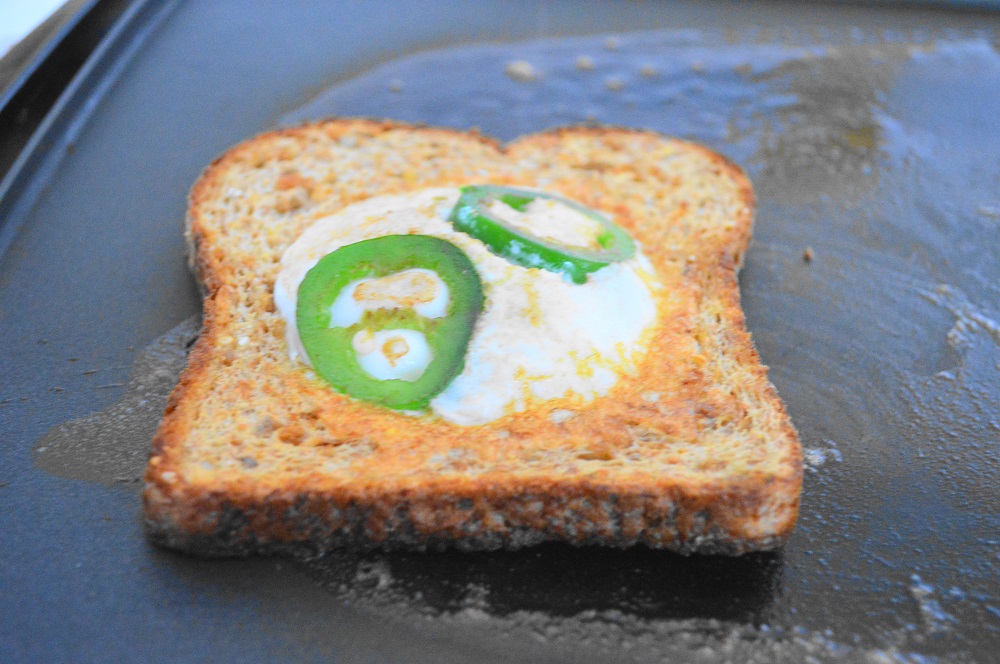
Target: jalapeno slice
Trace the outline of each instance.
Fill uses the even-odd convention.
[[[635,254],[634,242],[625,230],[597,211],[570,200],[550,194],[515,188],[490,185],[462,186],[460,196],[448,219],[458,229],[480,240],[494,253],[518,265],[530,268],[540,268],[565,275],[576,284],[585,283],[589,274],[611,263],[628,259]]]
[[[343,247],[323,257],[305,276],[297,292],[296,323],[303,346],[317,374],[337,390],[360,399],[396,409],[420,409],[426,407],[430,399],[444,389],[463,369],[466,349],[483,303],[482,284],[473,263],[457,246],[436,237],[417,235],[393,235],[366,240]]]

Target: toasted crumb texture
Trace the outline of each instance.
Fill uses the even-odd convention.
[[[206,555],[291,551],[322,554],[337,546],[514,548],[549,540],[622,546],[639,543],[684,552],[739,553],[778,547],[796,520],[801,482],[801,453],[797,435],[752,345],[741,311],[736,274],[750,237],[754,193],[741,170],[707,149],[650,132],[611,128],[566,128],[525,137],[503,146],[477,134],[365,119],[336,119],[261,135],[228,151],[207,169],[191,191],[188,227],[192,266],[205,291],[204,327],[154,439],[144,495],[147,529],[155,543]],[[275,311],[271,293],[283,252],[312,221],[370,196],[473,183],[512,184],[543,188],[608,212],[640,242],[665,287],[656,293],[659,321],[645,359],[635,374],[621,377],[608,396],[586,403],[570,398],[538,403],[483,426],[467,427],[401,414],[339,395],[289,358],[282,319]]]

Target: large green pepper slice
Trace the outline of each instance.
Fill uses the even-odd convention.
[[[570,200],[550,194],[515,188],[490,185],[462,186],[460,196],[448,219],[458,229],[480,240],[495,254],[523,267],[544,269],[564,275],[577,284],[585,283],[589,274],[614,262],[628,259],[635,254],[635,245],[628,233],[601,213]],[[518,219],[537,210],[542,206],[559,209],[562,219],[570,221],[562,224],[574,241],[559,240],[559,232],[546,232],[545,223],[514,223]]]
[[[306,275],[298,289],[296,323],[306,354],[318,374],[337,390],[366,401],[398,409],[422,409],[463,370],[466,349],[483,303],[482,285],[475,267],[462,250],[441,238],[419,235],[391,235],[358,242],[341,248],[323,257]]]

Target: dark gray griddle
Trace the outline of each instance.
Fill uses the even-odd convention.
[[[0,661],[596,662],[601,661],[997,661],[1000,651],[1000,65],[996,13],[909,5],[686,2],[234,2],[135,2],[122,13],[42,124],[0,191]],[[183,221],[186,192],[200,170],[225,148],[263,130],[325,114],[371,115],[462,127],[474,125],[502,140],[557,124],[596,122],[649,127],[705,143],[744,166],[759,197],[756,232],[740,282],[748,325],[801,436],[808,461],[799,526],[783,552],[735,559],[548,545],[512,553],[353,553],[310,562],[279,559],[205,561],[155,549],[143,539],[137,483],[152,428],[197,327],[198,294],[184,264]],[[543,75],[534,83],[513,82],[502,70],[511,59],[528,59]],[[581,54],[593,60],[593,72],[576,67]]]

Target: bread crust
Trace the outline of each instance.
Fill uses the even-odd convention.
[[[750,238],[754,200],[751,184],[739,168],[713,151],[651,132],[609,127],[569,127],[528,136],[506,145],[474,133],[369,119],[333,119],[260,135],[227,151],[207,168],[191,190],[187,232],[192,268],[205,293],[203,328],[153,441],[143,497],[148,534],[161,545],[204,555],[241,555],[264,552],[324,553],[337,546],[515,548],[548,540],[617,546],[641,544],[677,551],[732,554],[776,548],[788,537],[797,516],[802,470],[798,436],[753,347],[740,306],[737,273]],[[477,428],[406,416],[335,394],[286,358],[282,325],[270,300],[277,257],[310,221],[369,196],[484,181],[541,186],[609,212],[640,241],[667,287],[659,298],[660,319],[649,351],[636,376],[624,376],[608,395],[586,405],[570,398],[538,404]],[[577,413],[566,423],[549,416],[556,407]]]

